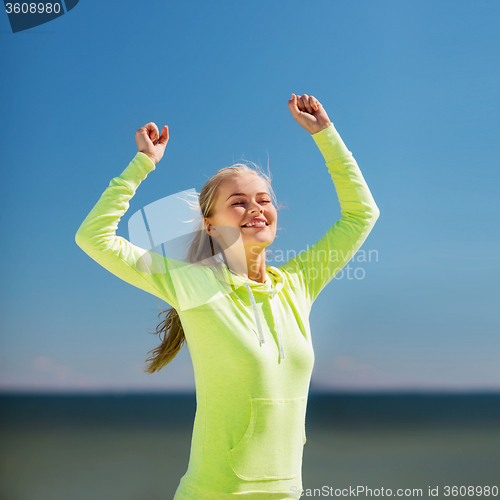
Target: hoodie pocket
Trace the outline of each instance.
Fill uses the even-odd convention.
[[[302,462],[303,446],[306,442],[305,425],[306,397],[291,399],[274,399],[252,398],[250,421],[245,433],[237,445],[228,451],[231,466],[235,474],[243,480],[292,479],[300,474]]]

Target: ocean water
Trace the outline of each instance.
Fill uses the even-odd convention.
[[[390,394],[378,395],[318,394],[310,393],[306,423],[307,442],[304,448],[303,471],[304,498],[338,498],[342,496],[369,498],[381,496],[406,497],[447,498],[459,496],[500,497],[500,491],[492,489],[487,496],[485,487],[500,487],[500,394]],[[0,500],[171,500],[188,463],[192,428],[196,405],[195,394],[175,395],[130,394],[132,395],[54,396],[0,395]]]

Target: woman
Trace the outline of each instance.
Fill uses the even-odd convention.
[[[115,234],[117,226],[137,188],[162,158],[169,136],[166,125],[160,134],[155,124],[149,123],[136,132],[138,153],[121,175],[113,179],[78,231],[76,237],[77,244],[97,262],[122,279],[164,300],[173,306],[164,324],[165,338],[147,370],[152,373],[170,362],[186,338],[194,368],[197,405],[188,467],[173,500],[276,499],[298,498],[302,485],[302,454],[305,441],[305,419],[308,391],[314,359],[309,322],[311,306],[320,292],[355,254],[365,240],[379,216],[379,211],[355,160],[343,142],[323,107],[314,96],[293,94],[287,105],[296,121],[309,132],[323,155],[340,202],[342,216],[317,243],[279,267],[266,266],[266,247],[272,244],[276,234],[277,212],[269,177],[244,166],[234,166],[221,170],[205,184],[199,195],[199,206],[203,220],[193,239],[186,262],[166,258],[138,247]],[[311,193],[303,193],[311,201],[315,200]]]

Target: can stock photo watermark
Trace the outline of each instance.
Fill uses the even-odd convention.
[[[39,0],[35,2],[23,1],[20,2],[4,0],[5,10],[13,33],[21,32],[49,22],[62,16],[72,10],[79,2],[79,0]]]

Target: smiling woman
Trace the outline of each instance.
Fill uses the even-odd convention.
[[[302,487],[302,454],[306,439],[305,418],[309,386],[314,360],[309,318],[312,305],[321,291],[345,265],[362,245],[378,218],[379,212],[357,164],[317,99],[312,96],[292,94],[288,106],[294,118],[309,132],[323,155],[338,196],[342,215],[312,247],[278,267],[266,266],[266,249],[275,239],[278,208],[270,177],[245,165],[235,165],[219,170],[203,187],[198,197],[202,219],[189,247],[186,264],[142,249],[114,233],[137,188],[162,158],[169,136],[166,126],[160,135],[155,124],[149,123],[136,132],[139,152],[120,176],[113,179],[76,234],[76,243],[94,260],[125,281],[150,293],[173,305],[157,332],[166,334],[161,344],[155,351],[147,372],[160,370],[173,359],[186,340],[195,372],[197,406],[188,467],[173,500],[221,500],[239,498],[250,500],[279,500],[295,498]]]
[[[277,210],[269,198],[270,182],[254,172],[243,169],[225,177],[217,187],[217,196],[209,213],[204,220],[209,235],[218,240],[219,245],[225,247],[225,254],[229,267],[236,272],[253,281],[261,283],[266,280],[266,257],[265,248],[273,243],[276,235],[277,223]],[[236,228],[240,228],[239,245],[229,244]]]

